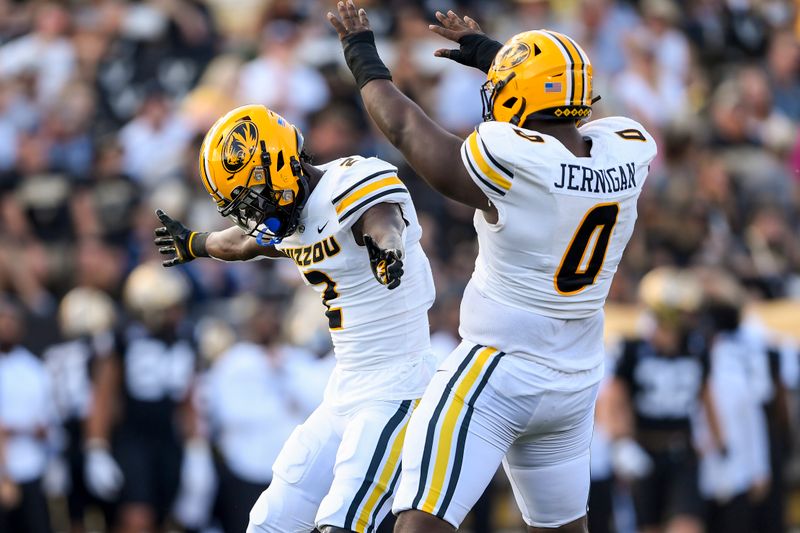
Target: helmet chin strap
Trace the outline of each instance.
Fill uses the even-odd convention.
[[[515,126],[519,125],[522,118],[526,109],[526,100],[523,96],[521,99],[521,105],[519,111],[510,119],[510,123]]]

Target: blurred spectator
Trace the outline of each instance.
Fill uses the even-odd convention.
[[[219,55],[209,64],[195,88],[186,97],[182,103],[182,115],[191,125],[192,130],[196,132],[206,132],[218,118],[237,106],[235,95],[242,63],[241,59],[233,55]]]
[[[746,281],[757,286],[768,298],[786,295],[786,283],[800,271],[800,244],[792,235],[787,219],[781,211],[772,207],[766,206],[758,210],[744,232],[744,241],[746,258],[738,274]]]
[[[685,109],[686,105],[685,73],[671,65],[665,65],[660,62],[657,51],[662,53],[657,41],[653,40],[651,34],[642,30],[630,34],[627,40],[628,67],[617,77],[613,87],[615,97],[620,99],[627,114],[638,117],[648,127],[660,128],[666,126],[668,122]]]
[[[436,120],[450,131],[465,135],[471,132],[475,125],[482,121],[482,110],[479,87],[485,82],[485,75],[475,69],[465,69],[454,64],[449,68],[445,68],[436,89],[436,99],[434,105]]]
[[[301,58],[296,56],[295,52],[299,37],[299,31],[291,22],[281,20],[269,23],[263,30],[260,56],[242,67],[239,84],[238,97],[241,104],[263,104],[279,113],[302,130],[305,129],[305,116],[322,108],[328,100],[329,91],[321,75],[315,70],[305,65]]]
[[[75,52],[73,44],[67,34],[70,23],[70,15],[65,7],[55,3],[41,3],[36,8],[34,26],[31,32],[0,47],[0,80],[18,76],[31,76],[38,103],[46,108],[52,107],[60,93],[72,76],[75,68]]]
[[[173,111],[169,98],[160,88],[152,87],[134,119],[122,128],[119,133],[120,144],[123,151],[123,160],[125,172],[146,188],[152,188],[165,179],[172,178],[179,168],[181,158],[175,156],[181,154],[193,136],[184,120]]]
[[[272,476],[271,466],[292,430],[310,414],[322,398],[322,390],[307,389],[309,375],[316,372],[316,358],[310,353],[286,344],[281,339],[281,319],[284,315],[281,303],[267,301],[262,303],[238,302],[250,308],[243,333],[244,340],[231,347],[214,362],[206,377],[206,398],[210,428],[220,455],[217,465],[219,480],[216,508],[222,530],[227,533],[237,533],[247,525],[250,508],[270,483]]]
[[[765,418],[761,405],[765,389],[771,386],[765,346],[747,334],[740,326],[740,310],[744,303],[744,291],[722,272],[710,271],[703,276],[706,295],[705,312],[711,325],[711,373],[709,379],[710,393],[716,407],[720,431],[725,437],[722,450],[713,444],[708,419],[700,412],[697,434],[700,449],[704,451],[700,464],[700,491],[708,502],[707,531],[717,531],[749,533],[753,529],[755,505],[765,497],[769,489],[769,453]]]
[[[19,344],[22,338],[24,325],[21,308],[4,296],[0,304],[0,451],[2,459],[0,474],[0,527],[10,533],[47,533],[52,531],[42,481],[51,453],[56,420],[50,379],[43,364],[32,354]]]
[[[313,147],[312,155],[316,161],[330,161],[359,152],[362,141],[362,127],[353,109],[343,106],[329,106],[322,111],[310,117],[310,123],[307,132],[309,145]]]
[[[680,21],[681,12],[673,0],[644,0],[641,5],[644,26],[649,33],[649,38],[653,43],[654,54],[658,68],[678,83],[685,83],[689,73],[691,60],[688,39],[675,27]]]
[[[99,290],[79,287],[69,292],[63,299],[58,310],[59,329],[64,341],[48,348],[42,356],[53,386],[54,399],[59,422],[64,430],[64,445],[62,456],[67,475],[65,486],[68,511],[71,531],[77,533],[85,531],[85,519],[90,505],[106,506],[88,491],[84,478],[85,462],[84,447],[99,429],[88,426],[90,410],[105,409],[95,404],[95,383],[100,381],[99,377],[110,370],[109,360],[113,346],[113,330],[116,320],[116,311],[112,300]],[[106,508],[106,521],[110,520],[110,509]]]
[[[773,34],[767,58],[767,68],[770,84],[770,88],[776,108],[787,117],[795,121],[800,120],[800,47],[795,36],[790,31],[781,31]]]
[[[164,0],[159,2],[136,2],[102,3],[90,9],[85,26],[103,27],[108,39],[97,61],[97,79],[102,106],[111,117],[100,116],[110,127],[131,118],[147,96],[149,86],[156,84],[171,96],[184,96],[194,84],[213,55],[216,45],[214,24],[204,4],[195,0]]]
[[[638,27],[638,15],[633,12],[628,4],[609,0],[581,0],[577,8],[579,19],[577,25],[564,29],[584,48],[600,78],[612,76],[617,74],[626,67],[624,41],[631,30]]]

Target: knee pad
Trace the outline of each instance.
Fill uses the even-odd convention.
[[[269,488],[263,492],[250,511],[247,533],[307,533],[314,529],[314,522],[317,509],[317,505],[305,498],[299,489],[287,483],[279,478],[275,478]]]

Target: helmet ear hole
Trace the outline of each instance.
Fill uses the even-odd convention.
[[[281,150],[278,154],[276,164],[276,170],[279,171],[281,170],[285,163],[283,150]]]
[[[517,97],[512,97],[508,99],[501,105],[504,107],[510,109],[515,105],[517,101]]]

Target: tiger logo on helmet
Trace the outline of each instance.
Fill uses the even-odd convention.
[[[222,164],[225,170],[232,174],[236,174],[249,163],[253,156],[257,147],[258,130],[255,124],[251,121],[246,120],[236,124],[234,128],[228,134],[223,142],[222,155]]]
[[[262,105],[247,105],[234,109],[222,117],[210,128],[201,146],[199,164],[201,179],[207,191],[215,201],[222,216],[229,217],[249,235],[257,238],[262,244],[277,243],[296,230],[299,218],[308,196],[308,181],[302,170],[303,137],[299,130],[279,115]]]
[[[540,120],[578,120],[590,118],[592,102],[592,66],[587,55],[575,41],[565,35],[550,30],[535,30],[521,33],[511,38],[497,54],[482,88],[484,120],[506,122],[521,126],[529,118]]]

